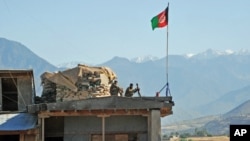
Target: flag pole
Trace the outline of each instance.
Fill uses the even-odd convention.
[[[168,73],[168,39],[169,33],[168,29],[169,25],[168,23],[166,30],[166,37],[167,35],[166,39],[167,37],[166,44],[166,77],[167,81],[166,92],[166,96],[168,96],[169,88]],[[169,24],[169,19],[168,21],[169,18],[169,1],[168,3],[168,7],[167,5],[168,11],[167,10],[168,14],[167,12],[168,16],[167,18],[168,18],[167,20]]]
[[[166,44],[166,71],[167,83],[168,81],[168,33],[169,35],[168,30],[169,24],[166,29],[166,39],[167,37]]]
[[[171,97],[170,88],[169,90],[168,74],[168,38],[169,34],[168,29],[169,31],[168,26],[169,28],[168,22],[169,24],[168,20],[169,18],[168,14],[169,16],[169,1],[168,4],[167,8],[156,16],[151,19],[151,23],[153,31],[156,27],[161,28],[167,26],[166,31],[166,78],[167,82],[161,90],[156,93],[156,96],[159,96],[159,94],[165,87],[166,89],[166,96],[170,95]],[[165,20],[164,18],[165,16]]]

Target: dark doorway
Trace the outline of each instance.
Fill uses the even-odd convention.
[[[45,141],[63,141],[63,137],[47,137],[46,136]]]
[[[15,78],[2,78],[2,110],[5,111],[17,111],[18,109],[18,98],[17,83],[17,79]]]
[[[105,134],[105,141],[130,141],[129,139],[129,135],[127,134]],[[93,134],[91,137],[91,141],[102,141],[102,135],[100,134]],[[135,140],[130,140],[133,141]]]
[[[19,141],[19,137],[20,139],[19,135],[0,135],[0,141]]]
[[[49,117],[51,118],[46,118],[45,121],[45,141],[63,141],[64,131],[64,117]]]

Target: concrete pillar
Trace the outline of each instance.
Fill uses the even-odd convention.
[[[25,141],[25,137],[24,134],[20,134],[19,141]]]
[[[146,141],[150,141],[151,137],[151,112],[150,114],[147,118],[147,122],[148,126],[147,125],[148,130],[147,128],[148,133],[147,136],[148,134],[147,138],[148,140]]]
[[[44,141],[45,139],[45,118],[50,118],[47,116],[41,116],[40,118],[39,116],[38,123],[39,127],[40,125],[39,134],[39,141]]]
[[[105,117],[103,115],[102,120],[102,141],[105,141]]]
[[[99,115],[96,117],[101,117],[102,119],[102,141],[105,141],[105,118],[111,116],[109,115]]]
[[[0,111],[2,111],[2,78],[0,76]]]
[[[149,141],[161,141],[161,121],[160,110],[151,110],[149,121]]]
[[[39,126],[38,130],[37,141],[41,141],[41,137],[42,139],[41,135],[42,129],[41,130],[42,122],[42,121],[40,117],[38,119],[38,128]]]
[[[42,135],[41,133],[42,137],[41,140],[44,141],[45,139],[44,135],[45,135],[44,131],[45,133],[45,128],[44,121],[45,123],[44,117],[41,118],[42,126]]]

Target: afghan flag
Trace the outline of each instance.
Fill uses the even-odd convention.
[[[155,28],[162,28],[168,25],[168,8],[169,10],[168,6],[167,8],[156,16],[151,19],[151,23],[153,31]]]

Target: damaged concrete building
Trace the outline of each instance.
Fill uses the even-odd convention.
[[[41,75],[41,78],[43,87],[42,98],[43,102],[56,102],[76,100],[98,97],[110,96],[109,89],[110,86],[113,80],[117,78],[116,74],[110,68],[106,67],[96,67],[83,65],[79,64],[77,67],[64,70],[65,71],[53,72],[46,72]]]
[[[19,134],[13,141],[85,141],[161,141],[161,118],[172,114],[172,107],[174,103],[171,96],[165,97],[136,97],[110,96],[110,94],[106,94],[107,88],[112,80],[116,78],[115,74],[110,69],[96,68],[89,70],[88,66],[78,66],[78,67],[50,75],[53,73],[46,73],[47,76],[42,75],[43,84],[47,89],[49,83],[51,84],[49,92],[43,92],[45,96],[42,98],[41,103],[33,103],[33,97],[25,97],[32,101],[26,105],[24,114],[34,115],[36,122],[29,130],[25,130],[24,135]],[[10,131],[2,132],[1,128],[5,125],[0,123],[0,134],[10,133],[8,132]],[[44,103],[43,98],[48,98],[51,100]],[[66,90],[67,92],[62,91],[62,89]],[[28,134],[32,132],[32,136]],[[61,81],[66,79],[66,82]],[[103,82],[102,80],[107,80]]]

